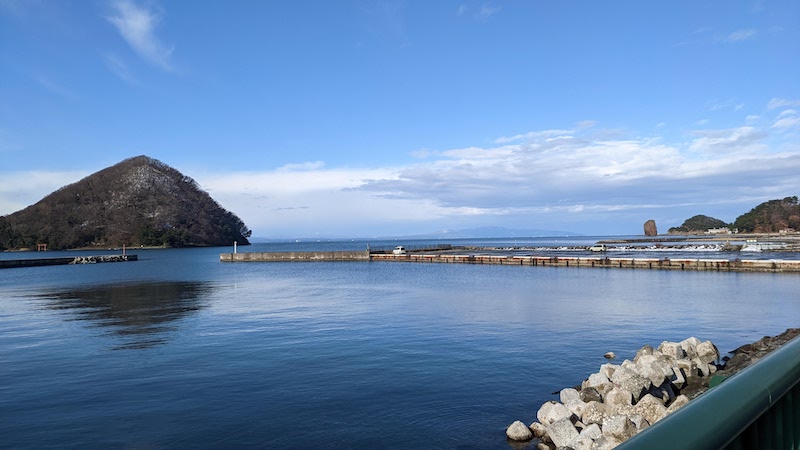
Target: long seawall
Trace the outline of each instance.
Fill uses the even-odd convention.
[[[747,260],[735,259],[731,260],[719,259],[621,258],[597,257],[569,257],[494,255],[421,254],[392,255],[372,254],[370,261],[389,261],[408,262],[513,265],[543,267],[617,268],[622,269],[677,270],[712,271],[757,272],[791,272],[800,273],[800,260]]]
[[[274,262],[307,261],[377,261],[432,263],[448,263],[550,267],[667,270],[747,272],[773,272],[800,273],[800,260],[686,259],[586,257],[528,256],[501,254],[483,254],[479,255],[430,252],[411,253],[404,255],[398,255],[360,251],[322,251],[318,252],[266,252],[224,253],[220,255],[220,262]]]
[[[134,254],[130,255],[111,255],[89,256],[55,257],[57,258],[36,258],[9,260],[0,260],[0,269],[7,268],[36,267],[41,266],[62,265],[89,264],[113,262],[119,262],[138,261],[138,256]]]
[[[370,261],[370,253],[365,250],[363,251],[325,251],[303,252],[254,252],[232,253],[224,253],[220,255],[220,262],[260,262],[323,261]]]

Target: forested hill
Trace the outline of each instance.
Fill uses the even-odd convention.
[[[738,228],[740,232],[747,232],[764,233],[777,232],[789,228],[800,230],[800,207],[797,196],[781,199],[771,200],[763,203],[757,206],[750,211],[738,217],[731,226]]]
[[[719,219],[703,215],[697,215],[688,219],[679,227],[673,227],[668,230],[669,234],[680,233],[701,233],[707,231],[708,229],[724,227],[728,226],[728,224]]]
[[[230,245],[235,241],[246,246],[251,233],[240,218],[223,208],[198,186],[194,180],[158,160],[144,156],[136,156],[102,170],[50,194],[37,203],[15,213],[0,218],[0,249],[35,247],[39,243],[47,243],[49,249],[61,249],[86,247],[157,246],[164,245],[172,247]]]

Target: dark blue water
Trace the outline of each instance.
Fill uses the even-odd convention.
[[[203,448],[216,447],[326,448],[508,448],[503,428],[516,419],[533,422],[537,408],[558,389],[578,383],[605,362],[602,355],[610,350],[625,358],[643,345],[695,336],[713,341],[724,351],[800,324],[800,276],[784,274],[602,270],[536,267],[390,263],[219,263],[220,249],[139,250],[139,262],[0,270],[0,447],[20,448],[65,447]],[[362,242],[259,244],[242,251],[287,250],[324,246],[362,248]]]

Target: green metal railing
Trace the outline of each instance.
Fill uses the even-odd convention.
[[[723,449],[727,450],[764,449],[800,450],[800,337],[792,340],[754,364],[698,397],[682,408],[617,447],[622,450],[645,449],[681,449],[692,450]]]

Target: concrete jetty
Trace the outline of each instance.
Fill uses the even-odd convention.
[[[302,252],[254,252],[232,253],[224,253],[220,255],[220,262],[301,262],[344,261],[370,261],[370,251],[364,250],[362,251],[324,251]]]
[[[523,256],[504,253],[489,254],[485,250],[479,254],[458,254],[450,252],[410,252],[404,255],[397,255],[381,252],[355,251],[322,251],[318,252],[276,252],[224,253],[220,255],[220,262],[279,262],[302,261],[380,261],[426,263],[449,263],[551,267],[668,270],[702,271],[755,272],[773,272],[800,273],[800,260],[693,259],[596,257],[558,256]]]
[[[0,269],[9,268],[34,267],[41,266],[62,265],[89,264],[113,262],[120,262],[137,261],[139,257],[135,254],[130,255],[110,255],[88,256],[76,256],[48,258],[36,258],[9,260],[0,260]]]
[[[637,258],[581,257],[494,255],[423,254],[391,255],[371,254],[370,261],[424,262],[429,263],[451,263],[513,265],[543,267],[616,268],[625,269],[674,270],[753,272],[787,272],[800,273],[800,260],[781,260],[701,259]]]

